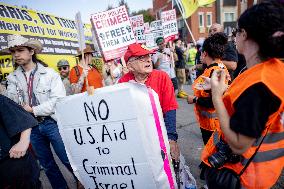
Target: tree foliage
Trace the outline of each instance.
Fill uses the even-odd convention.
[[[130,13],[130,10],[128,5],[126,1],[127,0],[120,0],[118,5],[120,6],[125,5],[129,16]]]
[[[138,15],[141,14],[143,15],[144,22],[151,22],[155,20],[155,17],[151,15],[149,11],[144,9],[143,9],[141,10],[140,10],[136,12],[132,12],[132,16]]]

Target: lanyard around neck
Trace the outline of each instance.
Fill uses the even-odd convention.
[[[34,70],[33,70],[29,76],[29,81],[27,78],[26,74],[24,73],[25,78],[27,83],[28,93],[29,106],[31,106],[32,108],[33,102],[33,83],[35,74],[38,68],[37,63],[36,66]]]

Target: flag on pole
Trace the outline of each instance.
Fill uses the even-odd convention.
[[[201,6],[207,5],[212,3],[216,1],[217,0],[198,0],[198,5]]]
[[[198,7],[198,0],[176,0],[176,3],[180,10],[183,16],[183,18],[187,18],[191,16],[196,10]]]

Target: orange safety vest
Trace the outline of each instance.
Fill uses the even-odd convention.
[[[256,139],[255,143],[244,153],[242,154],[243,158],[238,164],[225,163],[224,167],[228,168],[239,174],[247,162],[254,153],[260,143],[261,139],[265,136],[264,140],[255,156],[240,178],[242,186],[247,189],[266,189],[272,187],[277,181],[284,166],[284,87],[283,83],[284,77],[284,63],[277,59],[270,59],[270,60],[254,66],[243,73],[235,79],[228,90],[223,97],[223,101],[230,116],[232,116],[235,112],[233,104],[240,96],[244,91],[253,85],[260,82],[266,85],[272,93],[278,97],[281,101],[281,104],[277,112],[270,115],[260,138]],[[202,153],[201,158],[203,162],[210,166],[208,162],[208,157],[215,153],[216,149],[215,145],[219,142],[220,136],[224,141],[225,139],[219,126],[216,131],[212,135],[205,147]]]
[[[204,130],[214,131],[219,123],[215,109],[216,108],[207,108],[200,106],[197,104],[195,104],[194,109],[195,114],[201,128],[206,129]],[[210,93],[209,93],[204,90],[199,90],[194,87],[198,84],[202,84],[204,81],[205,80],[201,77],[203,76],[206,77],[210,77],[212,70],[217,70],[224,69],[227,73],[229,76],[229,73],[225,65],[221,62],[217,62],[218,64],[218,66],[213,66],[205,69],[202,75],[199,76],[194,82],[192,86],[192,88],[194,92],[194,96],[198,97],[209,97],[211,96]]]

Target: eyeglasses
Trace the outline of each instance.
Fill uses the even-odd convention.
[[[66,66],[61,66],[63,67],[58,67],[58,69],[59,71],[64,70],[65,71],[69,68]]]
[[[133,58],[131,57],[130,61],[134,61],[138,60],[142,62],[148,62],[150,57],[150,55],[143,55],[145,56],[140,56],[135,58],[134,56]]]

